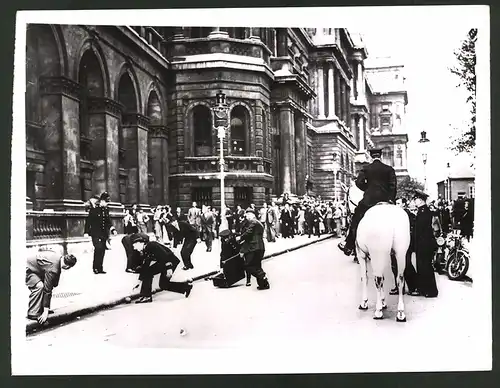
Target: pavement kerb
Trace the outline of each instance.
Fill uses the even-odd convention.
[[[112,299],[95,305],[57,314],[50,315],[48,320],[42,327],[35,321],[30,321],[26,326],[26,334],[31,334],[45,330],[78,319],[83,316],[114,307],[121,304],[130,303],[127,299],[131,301],[135,300],[139,298],[139,292],[136,292],[129,295]],[[296,250],[334,237],[333,235],[326,235],[326,236],[318,238],[312,240],[294,247],[281,250],[271,254],[264,256],[264,260],[268,260],[280,255],[291,252]],[[218,273],[218,270],[193,277],[192,280],[195,281],[203,279]],[[162,291],[160,288],[156,287],[152,292],[155,293]]]

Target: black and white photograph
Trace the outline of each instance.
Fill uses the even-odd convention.
[[[17,13],[14,72],[12,160],[11,287],[12,373],[16,375],[341,373],[465,371],[492,370],[489,8],[485,6],[199,9],[60,11],[22,11]]]

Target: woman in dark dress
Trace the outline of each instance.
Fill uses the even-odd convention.
[[[432,221],[433,215],[426,203],[428,195],[421,191],[417,190],[414,197],[415,202],[418,208],[415,222],[414,237],[417,267],[417,276],[418,290],[421,295],[430,298],[439,296],[432,262],[437,245],[432,225]]]

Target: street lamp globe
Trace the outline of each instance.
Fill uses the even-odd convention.
[[[427,138],[426,133],[426,131],[424,130],[420,132],[421,136],[421,137],[418,142],[421,144],[422,160],[424,168],[424,189],[427,190],[427,180],[426,171],[427,155],[427,151],[428,143],[431,141]]]

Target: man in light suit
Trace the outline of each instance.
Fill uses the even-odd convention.
[[[49,314],[53,288],[58,286],[62,270],[67,270],[73,267],[77,261],[76,257],[72,255],[61,255],[49,248],[41,247],[38,252],[29,256],[27,260],[26,269],[26,284],[31,292],[29,298],[29,307],[27,317],[32,320],[36,320],[41,324],[45,323]]]

